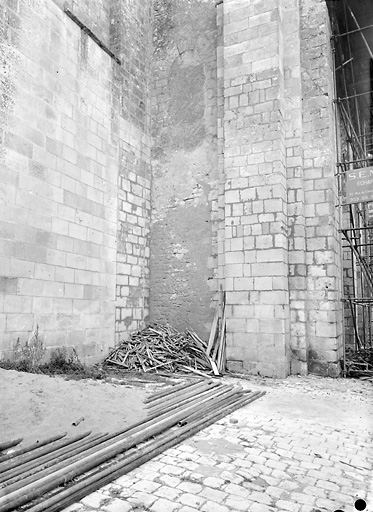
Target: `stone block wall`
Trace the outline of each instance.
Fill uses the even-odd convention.
[[[146,314],[148,252],[147,243],[149,208],[149,149],[148,122],[146,61],[149,42],[143,33],[149,33],[150,7],[148,2],[128,2],[132,24],[125,34],[113,24],[114,3],[103,1],[66,3],[77,18],[106,45],[116,42],[142,39],[144,62],[137,60],[139,55],[127,54],[127,82],[118,70],[118,64],[63,11],[64,2],[48,0],[15,1],[0,5],[0,77],[1,81],[0,154],[0,349],[2,356],[9,355],[14,341],[19,337],[24,342],[37,324],[47,347],[73,345],[82,359],[92,361],[103,355],[114,342],[116,329],[118,336],[130,326],[140,326]],[[134,233],[133,224],[140,225],[140,232]],[[141,87],[133,82],[141,79]]]
[[[307,322],[306,337],[308,345],[308,372],[334,376],[340,375],[340,361],[343,355],[343,346],[342,333],[343,325],[341,295],[342,297],[342,254],[339,218],[337,181],[335,176],[336,170],[336,142],[335,117],[333,107],[334,86],[331,70],[333,66],[330,41],[331,29],[326,3],[321,0],[317,1],[302,0],[300,16],[302,73],[304,173],[306,241],[307,287],[306,318]]]
[[[290,373],[339,375],[342,352],[341,273],[342,258],[337,210],[332,68],[328,14],[324,0],[111,0],[14,0],[0,5],[0,313],[0,354],[8,355],[16,338],[25,339],[38,324],[47,346],[75,345],[80,357],[91,362],[106,354],[108,347],[149,321],[168,322],[180,329],[191,327],[207,340],[220,285],[226,290],[228,367],[235,370],[281,377]],[[65,5],[76,17],[75,21],[64,12]]]
[[[143,327],[149,318],[149,261],[150,253],[149,244],[150,210],[150,142],[149,136],[122,118],[120,122],[121,134],[120,138],[119,163],[118,212],[117,239],[117,255],[116,320],[116,342],[120,341],[130,333]]]
[[[151,319],[174,322],[177,326],[198,325],[199,333],[207,339],[215,292],[221,284],[227,293],[227,335],[228,367],[235,370],[274,376],[312,372],[338,376],[342,354],[341,275],[341,255],[335,174],[335,138],[329,20],[325,2],[302,0],[257,0],[250,2],[231,0],[216,3],[216,131],[217,144],[209,147],[218,154],[205,182],[211,186],[211,203],[206,202],[205,186],[201,179],[203,148],[208,140],[203,131],[207,125],[197,121],[208,104],[200,99],[206,83],[199,58],[201,31],[198,21],[211,11],[213,2],[194,1],[189,18],[184,18],[188,3],[156,1],[155,22],[155,89],[153,111],[153,154],[151,273]],[[207,257],[212,257],[214,279],[209,294],[200,287],[208,275]],[[198,310],[206,320],[202,329],[195,307],[198,296],[204,306]],[[211,222],[213,238],[208,237],[202,221]],[[195,133],[199,141],[199,157],[195,158]],[[197,192],[201,183],[204,188],[197,201],[192,186]],[[203,38],[209,33],[209,24],[205,23]],[[196,247],[202,257],[197,265]],[[215,99],[215,94],[208,90],[208,97]]]
[[[227,345],[229,365],[237,369],[254,373],[260,372],[269,375],[288,375],[289,357],[289,295],[287,274],[288,270],[286,171],[285,159],[283,41],[281,14],[277,1],[246,3],[232,1],[224,3],[224,131],[225,211],[225,285],[227,293]]]
[[[223,173],[225,182],[224,284],[227,291],[227,331],[228,367],[237,370],[276,376],[311,372],[335,376],[339,374],[342,354],[341,277],[341,249],[337,205],[337,184],[335,178],[335,136],[333,102],[332,63],[328,12],[324,1],[312,2],[305,0],[260,0],[248,3],[231,0],[224,0],[220,17],[223,28],[223,61],[217,75],[224,77]]]
[[[284,29],[285,33],[284,42],[285,103],[286,104],[285,123],[287,181],[289,252],[289,290],[290,312],[290,346],[291,350],[290,367],[291,373],[308,374],[308,359],[306,329],[306,249],[305,216],[304,165],[302,113],[301,55],[300,24],[300,2],[290,0],[284,3],[283,14]]]
[[[121,66],[115,68],[112,86],[114,93],[112,108],[112,125],[118,148],[117,261],[117,269],[115,338],[116,343],[135,330],[143,328],[149,317],[149,273],[150,185],[151,181],[150,158],[151,143],[150,136],[150,101],[149,94],[150,86],[151,28],[152,10],[150,1],[124,2],[120,0],[113,0],[111,4],[110,31],[111,47],[121,61]]]

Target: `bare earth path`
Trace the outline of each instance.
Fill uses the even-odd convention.
[[[52,377],[45,375],[39,375],[0,369],[0,440],[6,440],[12,438],[25,437],[25,441],[32,441],[62,432],[66,432],[71,435],[89,430],[95,432],[112,432],[144,418],[143,400],[154,386],[153,384],[145,384],[141,387],[133,385],[119,385],[91,380],[67,380],[59,376]],[[85,418],[76,426],[71,425],[81,417]]]

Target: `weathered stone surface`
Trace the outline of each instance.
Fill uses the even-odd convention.
[[[73,345],[83,359],[93,361],[106,353],[108,347],[149,320],[169,322],[181,330],[191,326],[204,338],[208,337],[220,286],[227,292],[228,368],[271,376],[314,372],[338,377],[342,355],[341,268],[342,263],[336,200],[332,66],[328,12],[324,0],[258,0],[254,2],[202,0],[71,0],[66,4],[60,0],[10,1],[0,6],[1,81],[0,156],[0,301],[1,354],[9,354],[13,339],[25,339],[38,324],[47,346]],[[63,12],[66,6],[101,42],[96,41]],[[115,58],[104,51],[106,45]]]
[[[6,308],[1,309],[0,323],[2,332],[0,350],[3,356],[9,354],[12,341],[19,337],[23,343],[37,325],[47,347],[74,346],[82,360],[89,362],[102,357],[114,342],[114,335],[142,326],[148,311],[148,242],[150,199],[149,157],[148,74],[149,42],[150,2],[133,2],[118,13],[114,2],[101,0],[66,3],[70,10],[106,47],[118,43],[113,49],[120,59],[123,47],[137,41],[125,55],[127,68],[132,67],[132,74],[118,72],[118,64],[64,12],[64,1],[38,0],[33,2],[9,1],[1,10],[0,53],[2,57],[1,80],[1,116],[0,191],[1,201],[0,252],[1,264],[0,293]],[[117,271],[117,262],[128,266]]]
[[[216,112],[216,11],[214,2],[177,0],[173,1],[161,0],[155,3],[153,79],[154,89],[152,106],[153,122],[152,133],[154,142],[152,150],[152,213],[150,273],[151,277],[150,316],[152,321],[170,322],[181,330],[191,325],[201,337],[207,338],[213,317],[212,302],[218,282],[213,279],[216,269],[217,241],[216,237],[217,223],[216,215],[217,187]]]

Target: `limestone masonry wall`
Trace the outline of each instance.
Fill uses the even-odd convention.
[[[115,61],[63,12],[63,3],[50,0],[16,0],[0,6],[1,105],[0,130],[0,310],[0,352],[7,356],[18,336],[23,342],[37,325],[48,348],[72,344],[83,359],[92,361],[105,353],[114,340],[115,324],[118,334],[129,326],[139,326],[147,312],[144,306],[147,287],[146,254],[147,219],[149,212],[149,176],[145,177],[149,156],[145,104],[141,96],[130,109],[122,92],[123,82]],[[110,16],[116,5],[103,1],[66,3],[77,18],[105,44],[124,36],[119,27],[112,27]],[[150,12],[148,2],[131,2],[132,30],[125,37],[139,40],[149,30]],[[125,86],[134,96],[137,89],[132,78]],[[145,64],[131,61],[132,75]],[[122,168],[126,158],[132,162],[131,172]],[[141,233],[133,233],[133,223],[140,226]],[[122,298],[125,293],[132,298],[127,302]],[[147,88],[147,80],[142,80],[142,88]],[[114,323],[116,307],[118,323]],[[117,244],[118,230],[122,236]],[[149,41],[145,38],[145,51]],[[135,217],[131,220],[128,211]]]
[[[228,368],[255,373],[282,376],[292,373],[316,373],[338,375],[342,356],[341,279],[341,259],[338,217],[335,210],[337,200],[333,106],[332,62],[329,38],[329,20],[325,2],[304,0],[243,2],[224,0],[221,21],[223,28],[224,126],[222,138],[224,142],[225,216],[225,284],[228,308],[227,330]]]
[[[229,366],[246,371],[271,375],[288,375],[289,357],[289,314],[287,224],[286,173],[285,159],[283,41],[281,12],[276,1],[241,4],[233,1],[224,3],[224,88],[225,102],[224,121],[225,157],[224,164],[226,184],[225,201],[226,206],[225,277],[228,304],[227,339]]]
[[[308,347],[308,371],[333,376],[339,375],[343,348],[342,339],[343,322],[341,297],[342,279],[341,267],[342,263],[341,240],[339,229],[339,213],[336,207],[338,203],[336,178],[335,129],[333,106],[332,58],[330,40],[330,24],[326,4],[322,1],[302,0],[300,13],[303,104],[302,102],[303,131],[305,210],[306,238],[307,291],[306,306],[306,336]]]
[[[152,10],[150,1],[124,2],[120,0],[113,0],[111,6],[110,31],[112,47],[121,61],[121,67],[116,66],[113,81],[112,127],[118,148],[118,193],[117,252],[116,323],[116,342],[129,333],[144,327],[149,315],[149,265],[150,187],[151,180],[150,163],[150,104],[149,95],[151,43],[151,24]]]
[[[226,291],[226,324],[228,369],[279,377],[294,373],[339,376],[342,355],[341,256],[335,172],[335,140],[332,62],[329,19],[325,0],[67,0],[10,0],[0,3],[0,357],[9,355],[18,336],[23,342],[38,325],[48,348],[73,345],[82,359],[93,362],[107,353],[109,347],[150,321],[169,322],[180,330],[190,327],[207,340],[220,286]]]

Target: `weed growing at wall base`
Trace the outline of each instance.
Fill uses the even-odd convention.
[[[39,325],[22,347],[22,345],[19,337],[14,344],[12,351],[12,355],[10,359],[0,360],[0,368],[31,373],[40,373],[50,375],[67,375],[71,378],[78,379],[90,378],[97,379],[102,379],[107,376],[105,372],[96,366],[91,367],[87,367],[80,361],[77,353],[73,346],[70,351],[67,347],[58,348],[51,351],[48,363],[45,360],[47,350],[41,337],[39,331]]]
[[[12,360],[14,367],[12,368],[20,371],[35,372],[40,365],[44,358],[46,350],[44,343],[39,333],[39,325],[29,338],[25,343],[23,347],[21,343],[20,338],[18,338],[13,347],[13,355]]]

